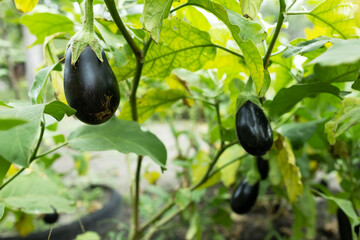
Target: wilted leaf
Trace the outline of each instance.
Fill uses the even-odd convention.
[[[295,157],[288,140],[279,134],[277,139],[275,141],[275,147],[277,151],[277,157],[279,165],[283,178],[290,202],[292,203],[296,201],[296,198],[302,194],[303,190],[303,185],[301,179],[301,174],[299,168],[296,166]]]
[[[150,172],[146,171],[144,174],[145,179],[151,184],[156,184],[157,180],[159,179],[161,175],[160,173],[156,171],[152,171]]]
[[[33,216],[25,213],[19,213],[21,214],[19,220],[18,218],[14,225],[14,226],[20,235],[20,236],[24,237],[31,233],[34,229],[33,218]]]

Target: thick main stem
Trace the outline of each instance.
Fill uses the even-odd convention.
[[[85,15],[84,26],[83,26],[85,31],[90,32],[94,32],[94,22],[93,5],[93,0],[86,0],[85,3]]]
[[[269,62],[270,57],[276,42],[280,32],[283,23],[285,19],[286,11],[286,5],[285,0],[279,0],[280,4],[280,9],[276,27],[274,34],[263,60],[264,69],[267,69]]]

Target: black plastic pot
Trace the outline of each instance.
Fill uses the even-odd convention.
[[[117,221],[113,220],[120,216],[121,197],[117,191],[107,186],[101,185],[96,185],[92,187],[102,187],[110,196],[108,203],[104,204],[103,208],[92,213],[84,217],[77,221],[72,222],[68,224],[53,228],[51,235],[51,240],[70,240],[75,238],[79,234],[83,233],[82,228],[80,224],[80,221],[86,231],[95,231],[100,235],[104,235],[115,227]],[[33,233],[23,238],[19,236],[7,237],[0,237],[0,240],[48,240],[49,232],[50,230],[45,231]]]

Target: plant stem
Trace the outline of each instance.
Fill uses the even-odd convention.
[[[228,148],[239,142],[235,141],[225,145],[219,149],[211,164],[207,170],[207,171],[204,176],[200,181],[200,182],[190,187],[190,190],[193,191],[195,190],[204,183],[208,180],[209,174],[210,173],[217,162],[222,153]],[[171,199],[156,215],[143,224],[139,230],[141,232],[142,232],[146,229],[152,224],[162,217],[167,211],[173,207],[175,203],[174,199]],[[178,214],[185,209],[181,209],[177,214]]]
[[[217,118],[217,120],[219,128],[221,144],[221,148],[223,147],[224,143],[223,133],[222,128],[222,124],[220,112],[220,100],[219,102],[218,97],[216,97],[215,102],[215,107]]]
[[[215,170],[211,173],[210,178],[218,172],[219,172],[223,169],[236,162],[242,159],[248,155],[246,154],[243,155],[228,162]]]
[[[139,206],[140,180],[141,168],[143,157],[144,156],[139,155],[137,161],[137,165],[135,179],[135,196],[133,204],[134,204],[133,208],[133,212],[134,218],[133,217],[134,229],[134,239],[137,239],[137,237],[139,230]]]
[[[64,143],[50,150],[40,154],[35,157],[34,159],[37,159],[45,156],[65,146],[69,143],[67,142]]]
[[[186,3],[181,5],[180,5],[176,7],[171,10],[170,9],[170,13],[172,13],[178,10],[179,10],[184,7],[189,6],[192,4]]]
[[[280,9],[276,27],[274,34],[263,60],[264,69],[267,69],[270,57],[276,42],[285,19],[286,11],[286,7],[285,0],[279,0],[280,4]]]
[[[143,51],[139,48],[127,30],[126,27],[120,17],[115,4],[114,0],[104,0],[107,7],[115,23],[127,42],[132,50],[136,56],[138,62],[143,62],[144,60],[144,55]]]
[[[29,164],[35,159],[37,158],[35,157],[40,146],[44,133],[45,128],[45,124],[44,121],[41,121],[40,126],[41,126],[40,133],[37,143],[31,156],[29,160]],[[23,167],[9,179],[3,184],[0,187],[0,191],[7,185],[11,182],[27,168]]]
[[[0,191],[7,185],[12,181],[26,169],[27,168],[22,167],[24,168],[22,168],[10,178],[2,185],[0,187]]]
[[[307,11],[290,11],[286,13],[288,14],[286,15],[305,15],[310,13]]]
[[[93,0],[86,0],[85,3],[85,15],[84,26],[83,26],[85,31],[90,32],[94,32],[94,22],[93,5]]]

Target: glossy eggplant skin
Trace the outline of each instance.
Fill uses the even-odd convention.
[[[120,100],[120,93],[118,84],[115,76],[108,62],[104,51],[102,51],[103,63],[99,60],[93,50],[88,45],[84,51],[83,51],[75,64],[75,66],[71,65],[71,57],[72,55],[71,48],[68,48],[66,54],[64,76],[64,89],[66,99],[69,105],[77,111],[75,115],[81,121],[88,124],[100,124],[105,122],[111,118],[118,107]]]
[[[259,190],[259,182],[257,182],[253,185],[251,185],[247,182],[245,178],[244,178],[241,183],[237,186],[232,196],[230,205],[233,211],[238,214],[243,214],[249,212],[256,202]]]
[[[236,133],[238,140],[244,149],[246,151],[250,154],[256,156],[260,156],[264,155],[267,151],[271,149],[273,142],[273,136],[271,127],[262,109],[255,104],[250,101],[246,101],[239,109],[236,115],[236,120],[235,125]]]
[[[352,234],[351,225],[349,220],[347,216],[340,207],[337,211],[337,216],[338,226],[340,238],[342,240],[352,240]]]
[[[257,160],[257,164],[258,170],[261,176],[261,180],[265,180],[267,178],[269,171],[269,165],[268,161],[264,160],[261,156],[259,156],[255,159]]]

